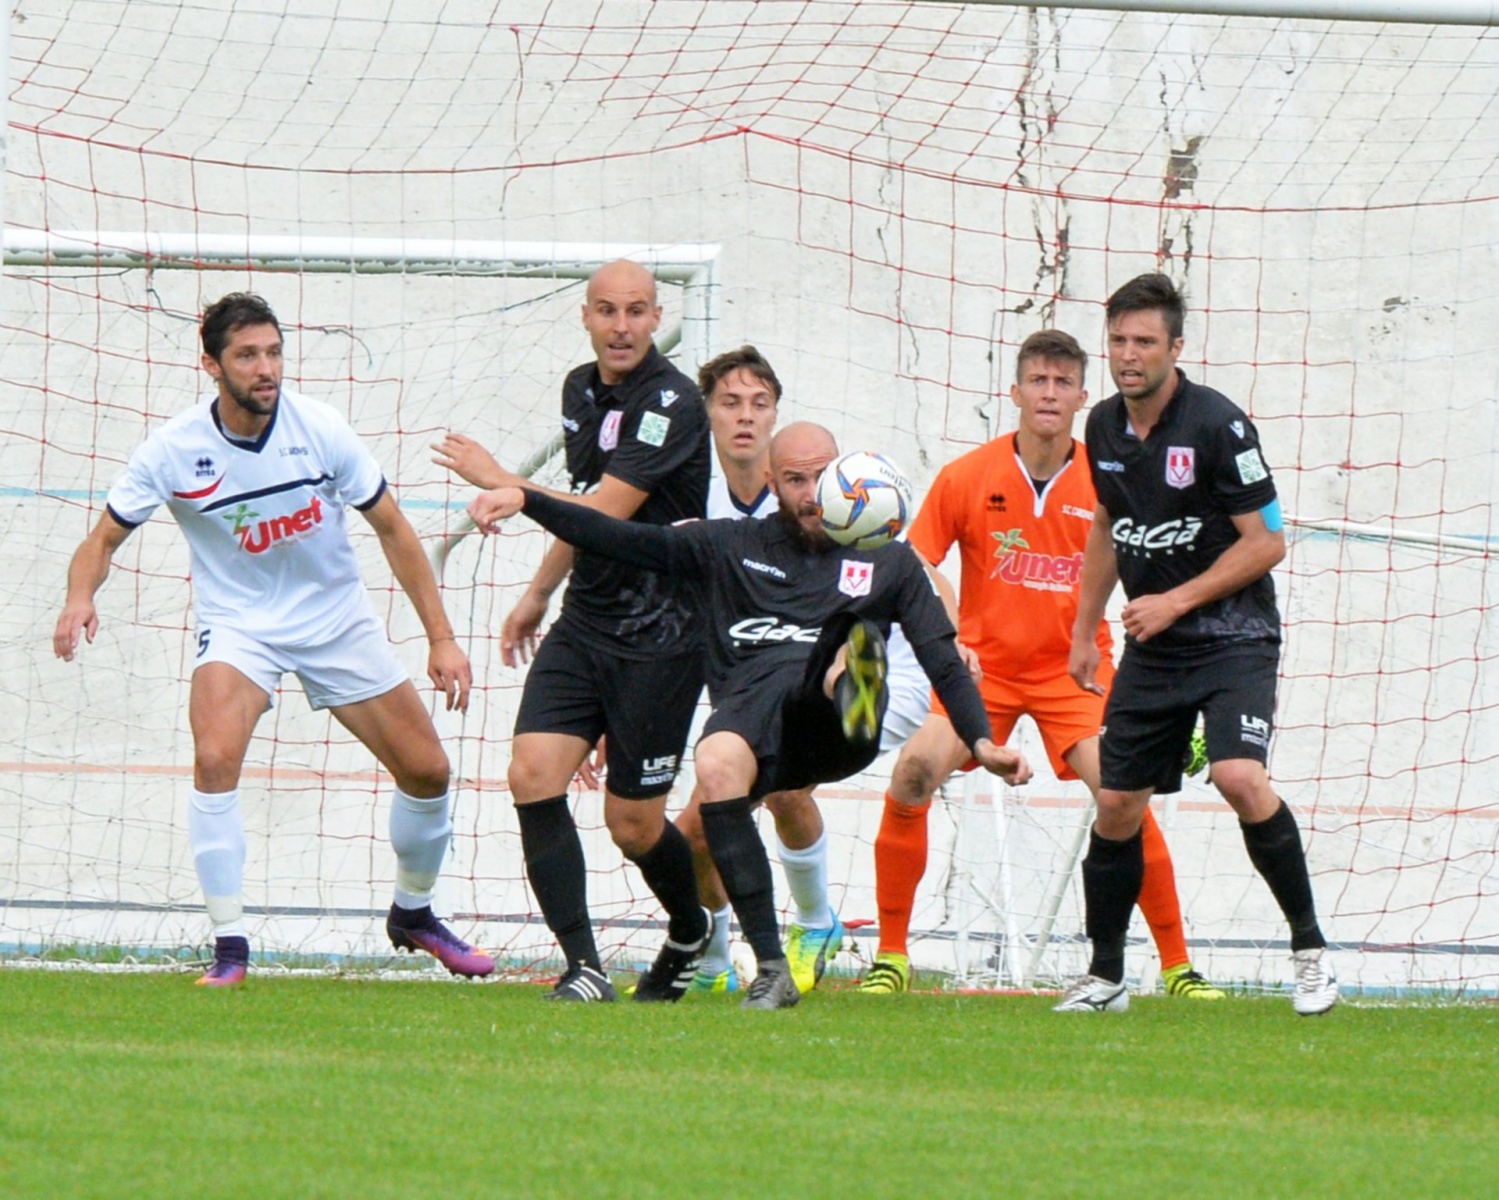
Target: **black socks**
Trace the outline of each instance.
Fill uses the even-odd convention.
[[[565,794],[534,803],[516,805],[528,878],[547,925],[557,939],[570,967],[578,962],[602,970],[589,919],[586,896],[586,868],[581,842]]]
[[[1090,833],[1089,850],[1082,864],[1087,934],[1092,944],[1091,974],[1115,983],[1123,981],[1126,939],[1130,919],[1141,889],[1144,873],[1143,839],[1139,831],[1129,839],[1118,841],[1101,838],[1095,830]]]

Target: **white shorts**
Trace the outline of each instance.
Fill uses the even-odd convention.
[[[335,640],[321,645],[285,647],[268,645],[225,625],[198,629],[194,667],[218,661],[234,667],[262,689],[268,696],[267,710],[274,706],[276,690],[284,673],[296,673],[313,710],[356,703],[385,694],[411,678],[396,656],[380,621],[371,614],[357,619]]]
[[[923,725],[931,706],[931,685],[909,643],[897,625],[891,627],[891,634],[887,641],[888,670],[886,683],[889,693],[889,701],[882,728],[881,754],[900,748]]]

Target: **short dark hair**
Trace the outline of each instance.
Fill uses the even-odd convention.
[[[226,295],[207,307],[203,312],[200,327],[200,335],[204,352],[218,362],[232,333],[243,327],[267,324],[274,326],[280,335],[281,329],[275,313],[261,296],[247,292],[234,292]]]
[[[768,387],[777,403],[782,395],[782,386],[771,366],[753,345],[745,344],[738,348],[720,354],[702,365],[698,373],[698,385],[703,396],[706,401],[718,383],[729,374],[740,369],[746,370]]]
[[[1079,382],[1085,379],[1088,356],[1073,336],[1063,331],[1055,329],[1043,329],[1030,334],[1020,346],[1016,361],[1017,380],[1023,374],[1025,362],[1035,359],[1051,362],[1070,362],[1076,364],[1079,370]]]
[[[1134,278],[1115,291],[1108,299],[1106,309],[1106,321],[1111,324],[1119,317],[1127,313],[1152,310],[1160,311],[1166,324],[1169,336],[1173,341],[1183,337],[1186,308],[1182,295],[1168,277],[1159,273],[1147,273]]]

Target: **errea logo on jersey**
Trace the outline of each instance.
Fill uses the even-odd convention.
[[[309,506],[286,516],[282,516],[250,524],[260,515],[243,502],[232,512],[220,514],[222,518],[231,523],[231,533],[238,538],[242,549],[251,554],[261,554],[275,544],[295,538],[322,523],[322,508],[319,498],[314,496]]]

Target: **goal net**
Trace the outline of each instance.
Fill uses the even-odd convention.
[[[307,3],[66,0],[12,21],[0,371],[7,393],[4,725],[0,750],[0,950],[178,955],[209,938],[187,846],[184,794],[193,761],[185,720],[192,604],[185,546],[163,519],[128,540],[100,597],[101,634],[71,665],[50,654],[69,554],[101,512],[105,490],[141,437],[204,391],[194,319],[204,303],[238,287],[262,292],[286,324],[288,384],[336,405],[370,443],[407,512],[436,546],[469,494],[430,462],[429,442],[458,429],[551,480],[560,378],[590,353],[578,317],[587,265],[626,251],[659,267],[674,356],[690,374],[704,355],[752,340],[788,384],[782,418],[822,421],[845,443],[891,452],[922,491],[942,464],[1008,427],[1015,348],[1034,329],[1056,324],[1101,353],[1103,299],[1133,274],[1164,269],[1189,296],[1184,370],[1236,399],[1257,421],[1290,523],[1290,554],[1276,576],[1287,624],[1272,774],[1302,823],[1320,910],[1345,982],[1366,988],[1492,992],[1499,983],[1494,762],[1499,740],[1492,546],[1496,481],[1495,231],[1499,213],[1499,44],[1470,27],[903,3],[447,3],[435,9]],[[265,962],[381,961],[393,863],[383,834],[391,788],[365,752],[289,685],[261,724],[244,777],[252,941]],[[913,921],[915,964],[981,985],[1050,983],[1085,962],[1075,858],[1087,797],[1044,773],[1024,790],[955,781],[933,807],[933,856]],[[437,714],[456,771],[455,840],[437,902],[458,928],[521,970],[545,970],[555,953],[526,886],[504,772],[521,675],[500,663],[496,630],[541,557],[542,534],[521,522],[496,542],[459,541],[443,567],[445,602],[476,667],[475,702],[466,718]],[[1198,782],[1154,803],[1173,852],[1193,962],[1213,979],[1276,987],[1288,980],[1286,930],[1225,805]],[[618,970],[649,956],[661,933],[654,902],[608,840],[597,797],[577,792],[599,941]],[[874,919],[872,843],[890,763],[821,793],[832,840],[833,895],[846,921]],[[365,574],[415,679],[424,677],[421,631],[367,535]],[[1149,983],[1153,956],[1137,920],[1129,972]],[[1098,357],[1088,379],[1095,399],[1113,390]],[[867,926],[844,965],[873,953]]]

